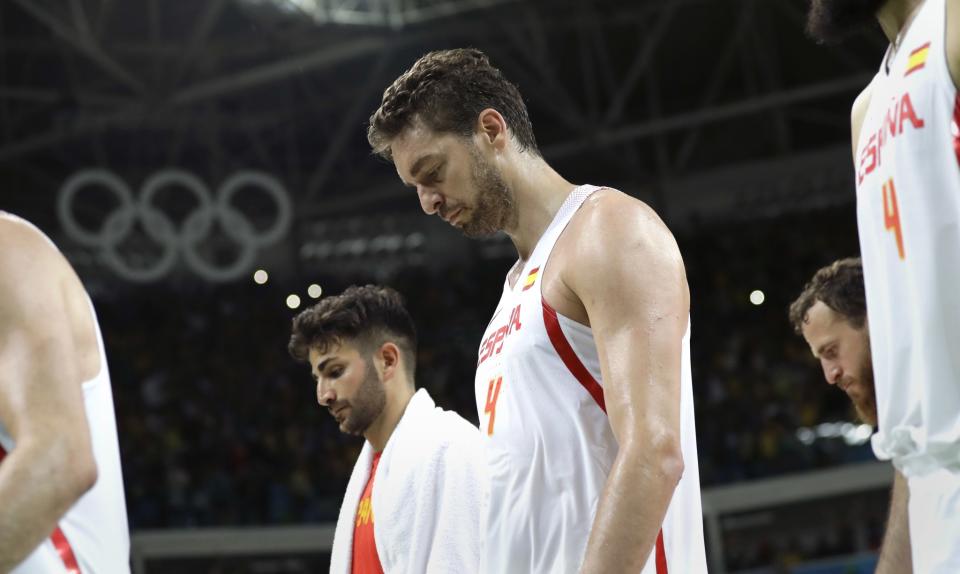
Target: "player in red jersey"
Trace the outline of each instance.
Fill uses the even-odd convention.
[[[332,574],[373,574],[387,572],[447,572],[471,574],[479,572],[484,471],[473,455],[481,446],[478,430],[455,413],[437,408],[425,389],[415,390],[414,379],[417,343],[415,328],[398,292],[384,286],[351,287],[339,296],[328,297],[296,316],[288,349],[296,359],[310,362],[319,404],[329,410],[345,433],[363,436],[366,440],[350,480],[338,520],[331,560]]]

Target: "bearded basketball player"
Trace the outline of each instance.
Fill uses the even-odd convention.
[[[682,258],[674,238],[659,217],[644,203],[614,189],[570,183],[547,163],[538,150],[524,101],[516,87],[479,50],[459,49],[426,54],[386,89],[380,108],[372,115],[367,136],[375,152],[392,160],[402,181],[415,190],[425,213],[439,216],[471,237],[504,231],[515,244],[519,257],[502,286],[502,296],[479,346],[475,386],[490,492],[481,572],[692,573],[706,572],[689,357],[689,295]]]

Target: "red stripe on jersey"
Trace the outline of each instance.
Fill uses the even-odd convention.
[[[929,41],[924,44],[913,50],[909,53],[909,57],[917,54],[920,52],[929,48],[931,44]]]
[[[573,349],[562,331],[556,311],[542,298],[542,304],[545,324],[549,338],[559,356],[567,368],[594,399],[600,408],[606,413],[605,402],[602,388],[585,367]]]
[[[656,574],[668,574],[667,562],[663,537],[662,527],[658,534],[656,545]]]
[[[958,93],[955,98],[955,105],[953,118],[951,128],[951,134],[953,138],[953,145],[958,164],[960,164],[960,93]]]
[[[81,574],[76,558],[68,541],[58,525],[54,530],[50,537],[53,544],[63,562],[68,574]],[[4,459],[7,453],[4,448],[0,445],[0,462]]]
[[[80,574],[78,563],[71,547],[61,529],[57,526],[51,535],[51,539],[67,570],[67,574]]]

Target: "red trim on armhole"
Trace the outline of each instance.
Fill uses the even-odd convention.
[[[68,541],[58,525],[54,530],[50,537],[52,542],[63,562],[68,574],[81,574],[76,558]],[[0,445],[0,463],[4,459],[7,453],[4,448]]]
[[[542,297],[542,304],[545,324],[548,336],[556,351],[567,368],[594,399],[602,411],[606,414],[605,401],[602,388],[584,366],[566,338],[562,331],[556,311]]]
[[[951,125],[951,134],[953,138],[953,145],[958,164],[960,166],[960,92],[959,90],[955,98],[955,103],[953,119]]]
[[[661,528],[658,534],[656,545],[656,574],[668,574],[667,562],[663,537],[663,530]]]
[[[601,409],[606,412],[603,390],[582,363],[562,331],[556,311],[542,298],[545,325],[550,340],[561,359],[567,368],[595,400]],[[656,574],[668,574],[667,562],[662,527],[657,536],[655,552]]]

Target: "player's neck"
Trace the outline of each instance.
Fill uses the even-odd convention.
[[[514,194],[517,210],[517,222],[513,229],[505,230],[513,242],[521,260],[528,260],[538,241],[552,221],[570,192],[576,186],[566,180],[541,158],[526,155],[522,161],[518,162],[507,176],[510,188]]]
[[[388,390],[387,400],[383,411],[364,433],[364,438],[369,442],[375,452],[382,452],[403,415],[408,404],[414,393],[413,387],[400,381],[396,381],[396,388]],[[392,395],[391,391],[396,391]]]
[[[877,19],[884,33],[890,42],[896,46],[908,28],[919,9],[923,4],[925,0],[889,0],[877,11]]]

